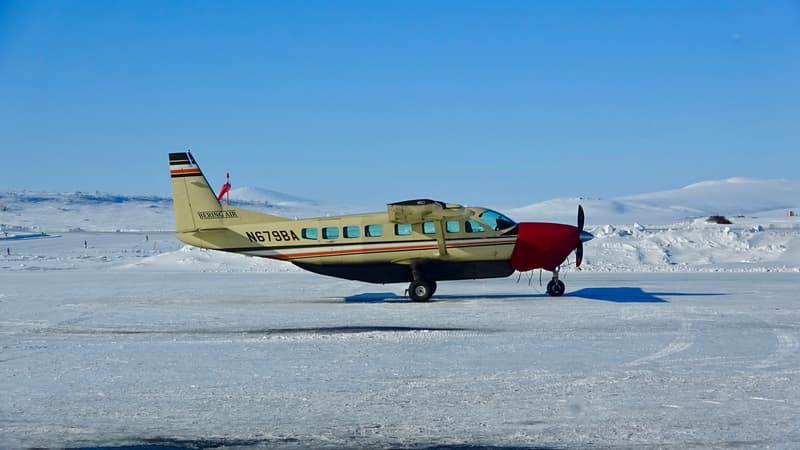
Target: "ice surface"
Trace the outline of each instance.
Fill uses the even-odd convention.
[[[205,273],[134,270],[0,272],[0,442],[7,447],[162,445],[291,448],[343,448],[469,446],[582,448],[633,447],[797,448],[800,443],[800,314],[795,296],[800,275],[788,273],[570,274],[567,278],[568,296],[555,299],[541,294],[543,288],[513,279],[441,283],[436,301],[424,305],[405,301],[401,286],[382,287],[300,273]]]

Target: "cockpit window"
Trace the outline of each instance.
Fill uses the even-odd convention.
[[[479,217],[482,221],[488,225],[491,229],[496,230],[501,230],[512,227],[516,224],[513,220],[502,214],[492,210],[485,210]]]
[[[465,222],[465,231],[468,233],[475,233],[484,232],[484,227],[477,221],[470,219],[466,221]]]

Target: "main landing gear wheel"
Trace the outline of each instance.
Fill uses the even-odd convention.
[[[423,302],[428,301],[435,291],[437,286],[435,281],[416,280],[411,283],[408,291],[410,299],[415,302]]]
[[[561,280],[553,279],[547,285],[547,294],[554,297],[558,297],[563,295],[565,291],[565,284]]]

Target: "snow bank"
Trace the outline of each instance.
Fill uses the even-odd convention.
[[[298,272],[303,271],[290,263],[283,261],[260,258],[231,253],[201,249],[189,246],[184,246],[178,250],[147,257],[132,263],[121,266],[120,269],[137,269],[144,270],[192,272]]]
[[[623,225],[605,225],[586,228],[596,237],[585,244],[583,270],[597,272],[760,272],[768,271],[785,272],[800,272],[800,220],[786,218],[777,220],[739,219],[732,225],[713,224],[700,219],[663,226]],[[170,271],[217,272],[290,272],[301,271],[295,266],[286,262],[215,251],[208,251],[188,246],[152,255],[139,255],[134,261],[120,265],[126,269]],[[567,265],[565,271],[575,267]],[[569,260],[574,263],[574,254]]]
[[[685,271],[800,271],[800,220],[783,220],[764,222],[753,219],[741,219],[732,225],[721,225],[709,223],[702,219],[659,227],[627,226],[616,226],[608,225],[589,228],[596,238],[585,245],[583,270],[607,272],[618,271],[632,272]]]

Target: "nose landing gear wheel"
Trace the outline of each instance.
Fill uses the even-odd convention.
[[[558,297],[563,295],[565,291],[565,284],[561,280],[553,279],[547,285],[547,294],[554,297]]]
[[[436,289],[436,283],[422,280],[418,280],[411,283],[408,291],[410,299],[415,302],[423,302],[428,301],[435,291]]]

